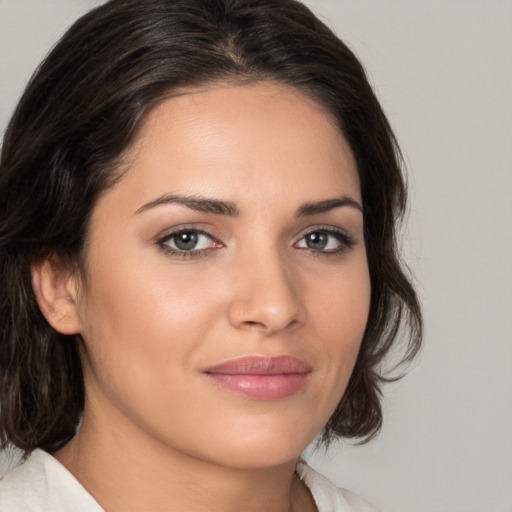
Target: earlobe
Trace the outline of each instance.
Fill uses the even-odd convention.
[[[77,295],[78,289],[75,272],[71,271],[69,266],[57,260],[56,256],[49,256],[33,263],[31,270],[33,287],[39,307],[43,315],[51,326],[60,333],[70,335],[79,333],[81,329],[80,321],[77,309]]]

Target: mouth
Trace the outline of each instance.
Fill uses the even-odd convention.
[[[228,391],[254,399],[261,400],[278,400],[297,393],[304,388],[312,372],[312,368],[309,363],[291,356],[268,357],[264,356],[248,356],[230,360],[206,369],[203,373],[218,385]]]

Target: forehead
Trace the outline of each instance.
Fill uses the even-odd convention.
[[[163,101],[149,113],[143,122],[129,156],[126,174],[119,185],[131,188],[141,201],[150,201],[155,194],[175,192],[213,196],[233,201],[242,200],[249,190],[258,197],[293,196],[293,192],[307,196],[296,200],[311,201],[316,194],[322,199],[349,192],[360,200],[359,185],[355,161],[349,146],[333,119],[320,104],[295,88],[270,82],[243,85],[220,84],[185,91]]]

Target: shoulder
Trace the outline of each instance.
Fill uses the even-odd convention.
[[[361,498],[347,490],[338,487],[323,475],[312,468],[303,460],[299,460],[297,467],[297,473],[309,489],[317,505],[319,512],[378,512],[376,509]]]
[[[72,475],[52,456],[41,450],[35,450],[26,461],[21,463],[0,480],[0,512],[14,511],[19,512],[63,512],[71,510],[78,512],[103,512],[103,510]]]

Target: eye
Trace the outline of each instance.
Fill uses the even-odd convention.
[[[328,253],[339,253],[354,245],[352,238],[347,233],[330,228],[331,229],[316,229],[307,233],[296,243],[296,247],[299,248]]]
[[[207,250],[217,248],[222,246],[220,243],[213,239],[213,237],[207,233],[197,229],[188,228],[175,231],[168,234],[158,240],[157,244],[164,250],[174,254],[186,256],[201,255]]]

